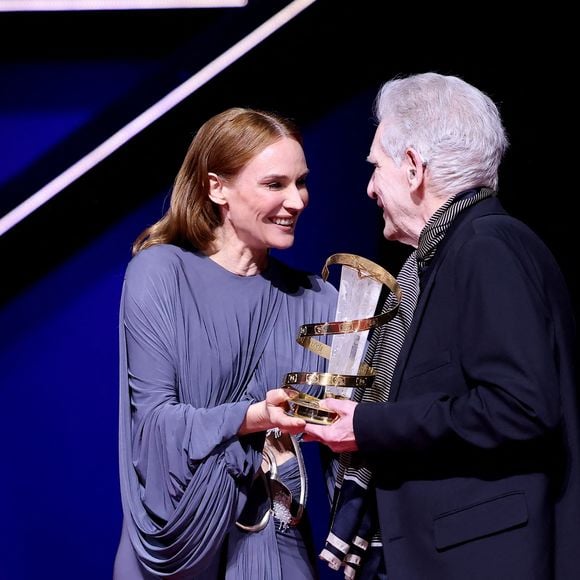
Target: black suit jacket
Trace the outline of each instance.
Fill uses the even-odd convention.
[[[507,215],[496,198],[489,198],[464,211],[453,223],[426,272],[421,273],[421,292],[413,320],[400,354],[391,387],[390,403],[360,403],[353,418],[356,441],[376,473],[377,499],[388,580],[571,580],[580,578],[580,503],[578,406],[574,369],[574,320],[568,290],[554,258],[535,233],[519,221]]]

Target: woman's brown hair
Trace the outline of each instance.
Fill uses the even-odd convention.
[[[173,185],[169,208],[160,220],[147,228],[138,236],[133,245],[133,255],[146,248],[156,244],[166,243],[206,250],[215,239],[215,230],[221,223],[219,208],[209,198],[209,186],[208,173],[214,173],[226,180],[235,177],[249,161],[270,145],[284,137],[293,138],[302,145],[302,136],[293,121],[276,113],[238,107],[228,109],[214,116],[204,123],[193,138]]]

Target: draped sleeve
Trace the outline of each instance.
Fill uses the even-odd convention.
[[[160,576],[180,578],[180,573],[201,571],[208,566],[243,506],[244,492],[260,462],[260,453],[252,444],[252,437],[244,443],[236,436],[251,400],[242,398],[255,360],[237,361],[244,368],[237,373],[220,373],[219,368],[228,366],[212,353],[212,347],[219,349],[220,343],[213,343],[213,336],[220,333],[205,316],[202,305],[205,300],[196,301],[197,289],[191,287],[196,282],[185,275],[178,252],[160,245],[141,252],[129,263],[123,288],[120,312],[120,437],[121,492],[126,522],[133,547],[140,562],[148,570]],[[261,335],[253,337],[254,356],[259,357]],[[200,292],[204,291],[205,280],[199,280]]]

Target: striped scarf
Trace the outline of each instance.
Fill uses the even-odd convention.
[[[375,496],[371,473],[358,453],[340,453],[333,503],[331,528],[320,556],[332,569],[337,570],[344,565],[344,578],[353,580],[362,569],[364,578],[381,578],[382,554],[382,544],[376,511]],[[429,264],[450,226],[458,215],[467,208],[496,193],[492,189],[483,188],[466,191],[449,198],[432,216],[421,232],[417,249],[411,253],[403,265],[397,277],[403,296],[397,314],[393,320],[376,330],[371,336],[364,360],[373,367],[376,373],[372,388],[355,390],[354,400],[362,402],[384,402],[388,400],[391,382],[401,348],[413,317],[420,291],[419,275]],[[391,293],[383,305],[383,313],[393,307],[396,299]]]

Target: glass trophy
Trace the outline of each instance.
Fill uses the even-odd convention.
[[[391,320],[397,312],[401,297],[401,291],[395,278],[387,271],[373,262],[357,255],[344,253],[331,255],[325,263],[322,273],[324,280],[328,278],[328,267],[333,264],[342,265],[335,321],[301,325],[296,342],[328,360],[327,372],[291,372],[286,375],[283,386],[298,392],[287,404],[287,414],[305,419],[307,422],[326,425],[336,420],[336,413],[320,407],[320,399],[301,391],[298,385],[303,384],[324,386],[324,397],[351,399],[356,388],[369,388],[374,378],[374,370],[363,361],[369,331]],[[383,284],[387,286],[397,299],[395,305],[385,313],[375,315]],[[331,344],[327,345],[314,337],[332,334]]]

